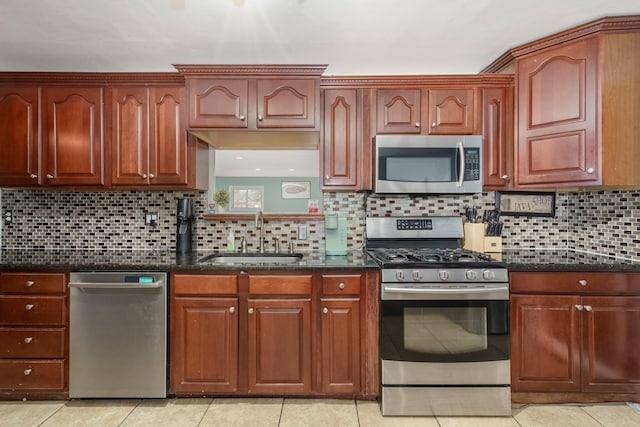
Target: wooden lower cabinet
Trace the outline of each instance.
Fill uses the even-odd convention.
[[[511,273],[512,292],[511,299],[512,342],[511,347],[512,384],[513,400],[520,402],[561,402],[640,401],[640,356],[637,351],[640,346],[640,335],[635,331],[640,323],[640,275],[613,273],[539,273]]]
[[[345,396],[372,399],[377,396],[379,380],[377,327],[379,280],[377,271],[328,273],[312,270],[303,271],[200,274],[173,273],[172,278],[170,353],[170,391],[178,395],[201,395],[214,394],[257,395]]]

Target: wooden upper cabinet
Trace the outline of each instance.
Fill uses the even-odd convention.
[[[546,184],[560,185],[571,184],[597,185],[601,183],[600,151],[597,135],[597,38],[591,38],[569,44],[523,58],[517,61],[518,107],[518,143],[516,147],[517,171],[517,185]]]
[[[25,186],[38,184],[39,165],[38,156],[38,116],[39,94],[37,87],[4,87],[0,88],[0,186]]]
[[[342,187],[351,187],[356,188],[358,184],[358,172],[363,162],[358,162],[359,146],[361,142],[358,133],[358,122],[359,106],[357,89],[326,89],[323,93],[323,132],[322,155],[323,187],[327,188]]]
[[[247,128],[249,123],[248,114],[249,80],[245,79],[201,79],[195,78],[187,80],[187,87],[189,102],[189,116],[188,123],[190,127],[201,128]]]
[[[317,128],[317,106],[319,102],[319,81],[315,79],[300,79],[296,80],[278,79],[258,79],[256,91],[257,111],[257,128]]]
[[[511,187],[513,166],[511,145],[513,141],[511,128],[513,124],[512,116],[513,110],[513,87],[496,87],[494,88],[482,88],[482,123],[484,175],[483,187],[494,189],[505,189]]]
[[[184,87],[122,87],[112,89],[112,128],[111,144],[112,162],[112,183],[120,185],[187,185],[187,145],[184,121]]]
[[[434,135],[454,135],[473,134],[475,125],[475,116],[474,112],[475,106],[474,93],[474,89],[428,89],[428,133]]]
[[[376,92],[377,102],[377,125],[376,129],[378,134],[400,133],[419,134],[421,131],[421,91],[418,87],[414,89],[378,89]]]
[[[42,91],[42,108],[43,132],[42,136],[43,158],[42,172],[44,175],[42,183],[46,185],[100,185],[104,184],[103,163],[103,89],[98,87],[44,87]]]

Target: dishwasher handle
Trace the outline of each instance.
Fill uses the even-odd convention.
[[[68,285],[69,288],[91,289],[147,289],[160,288],[164,286],[164,280],[160,280],[158,281],[149,283],[141,284],[137,283],[107,282],[69,282]]]

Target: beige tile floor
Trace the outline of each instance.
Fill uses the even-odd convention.
[[[377,403],[365,401],[274,398],[195,398],[189,399],[105,400],[86,400],[31,402],[0,402],[0,427],[21,427],[42,426],[46,427],[99,426],[155,426],[278,427],[415,427],[573,427],[640,427],[640,412],[638,405],[614,404],[586,405],[535,405],[513,406],[512,417],[382,417]]]

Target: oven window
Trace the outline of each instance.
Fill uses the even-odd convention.
[[[508,301],[382,301],[381,328],[381,351],[383,359],[388,360],[423,362],[471,362],[501,360],[507,360],[509,356]]]

